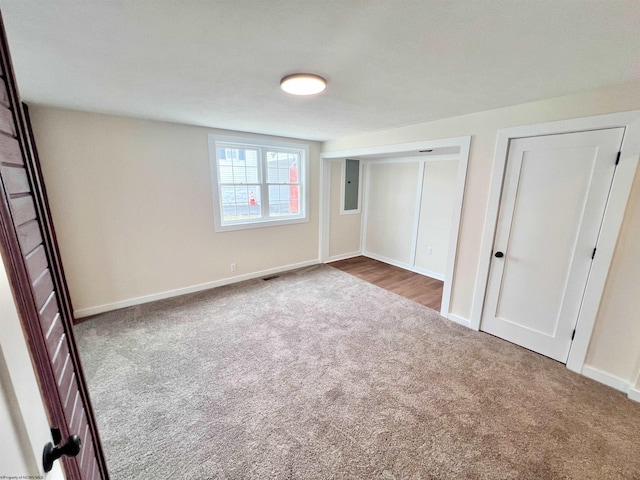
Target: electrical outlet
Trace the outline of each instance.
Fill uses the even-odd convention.
[[[426,253],[429,255],[433,254],[432,253],[432,247],[427,247],[426,249]]]
[[[230,266],[230,268],[231,272],[235,272],[237,269],[237,265],[236,263],[232,263]]]

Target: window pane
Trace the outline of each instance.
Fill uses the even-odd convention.
[[[261,218],[261,187],[257,185],[253,185],[249,187],[248,204],[249,205],[248,209],[250,218]]]
[[[299,189],[299,185],[292,185],[288,187],[285,187],[289,189],[289,214],[300,214]]]
[[[280,201],[279,200],[279,188],[280,187],[271,185],[270,187],[269,185],[269,204]]]
[[[221,163],[220,166],[220,183],[233,183],[233,170],[231,165],[225,165]]]
[[[271,168],[270,165],[267,171],[267,182],[270,183],[278,183],[279,181],[279,170],[276,168]]]
[[[289,168],[289,182],[292,183],[299,183],[299,175],[298,164],[297,159],[294,163],[293,161],[292,164]]]
[[[241,165],[239,161],[234,163],[233,170],[233,183],[247,183],[246,169],[244,164]]]
[[[268,168],[267,175],[267,183],[298,183],[298,173],[296,165],[290,167],[284,168]]]
[[[278,167],[281,168],[288,169],[289,165],[289,154],[283,153],[278,153]]]
[[[226,186],[221,188],[221,201],[223,205],[235,205],[235,191],[234,187],[226,187]]]
[[[259,179],[258,158],[258,150],[247,148],[218,148],[218,160],[220,175],[220,183],[237,183],[241,184],[250,183],[257,183],[261,180]]]
[[[269,187],[269,216],[280,216],[297,215],[300,213],[299,192],[299,186],[295,185],[296,186],[272,186]]]
[[[258,161],[258,154],[257,150],[245,150],[246,154],[245,153],[246,159],[246,165],[252,167],[257,167]]]
[[[260,189],[260,185],[249,185],[245,186],[233,186],[221,188],[222,199],[223,219],[224,222],[233,222],[261,218]]]
[[[279,187],[271,185],[269,188],[269,216],[276,216],[280,214],[280,208]]]
[[[257,166],[253,167],[247,166],[246,173],[247,184],[248,183],[258,183],[259,181],[258,174],[258,170]]]

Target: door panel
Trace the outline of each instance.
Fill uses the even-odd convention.
[[[481,329],[560,361],[566,362],[592,260],[609,191],[615,170],[615,162],[625,130],[621,128],[517,139],[510,144],[493,252],[503,252],[503,257],[493,257]]]
[[[0,247],[30,350],[51,427],[60,430],[60,438],[54,440],[64,442],[71,434],[78,434],[82,441],[81,453],[75,458],[63,457],[62,461],[67,479],[109,479],[80,362],[75,345],[72,328],[73,315],[61,265],[45,191],[25,107],[20,102],[15,84],[6,39],[0,18],[0,102],[6,106],[0,106]]]
[[[3,259],[0,258],[0,428],[2,443],[0,451],[0,478],[45,478],[42,463],[42,450],[45,443],[52,441],[50,425],[41,396],[29,353],[28,347],[16,307]],[[61,465],[55,464],[52,471],[47,474],[47,480],[64,480]]]

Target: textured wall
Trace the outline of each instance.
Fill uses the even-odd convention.
[[[339,161],[329,162],[330,168],[330,206],[329,229],[329,257],[350,254],[354,254],[360,251],[361,221],[361,214],[352,214],[340,215],[341,195],[342,169],[343,162]],[[359,188],[363,189],[365,185],[361,184]]]
[[[366,252],[371,253],[407,264],[409,263],[413,233],[419,165],[416,161],[411,163],[376,163],[369,166],[367,200],[366,237]]]
[[[241,275],[318,259],[319,211],[319,143],[310,142],[309,223],[219,233],[214,232],[212,198],[207,134],[216,132],[241,136],[246,134],[197,127],[50,108],[33,107],[31,111],[35,135],[74,308],[80,310],[202,284]],[[237,263],[237,272],[231,274],[230,263]]]
[[[425,165],[416,252],[416,267],[444,276],[446,269],[448,255],[453,208],[455,198],[458,161],[427,161]],[[433,249],[430,255],[427,250],[428,246]]]

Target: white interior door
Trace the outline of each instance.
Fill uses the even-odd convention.
[[[516,139],[510,143],[488,284],[481,326],[482,330],[562,362],[566,363],[606,205],[624,132],[623,128],[610,129]]]

